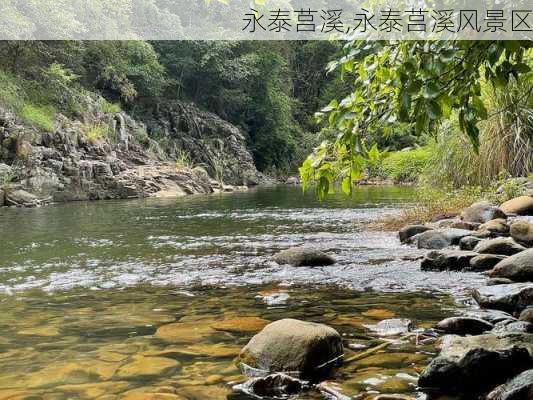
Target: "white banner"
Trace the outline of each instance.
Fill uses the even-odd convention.
[[[488,0],[388,1],[376,0],[364,1],[340,0],[0,0],[0,40],[26,39],[31,40],[128,40],[132,39],[155,40],[328,40],[332,39],[409,40],[437,40],[450,39],[473,40],[533,40],[533,2],[529,0],[498,1]]]

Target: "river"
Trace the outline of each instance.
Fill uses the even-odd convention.
[[[351,198],[336,194],[323,202],[295,187],[279,186],[236,193],[167,199],[71,203],[35,209],[0,209],[0,230],[2,234],[0,257],[0,399],[166,399],[187,400],[249,399],[231,388],[245,379],[233,361],[239,350],[266,322],[288,317],[326,323],[339,331],[344,337],[347,356],[381,342],[367,327],[388,317],[409,318],[417,328],[426,328],[457,310],[470,288],[480,285],[484,278],[475,273],[421,273],[418,259],[424,253],[400,244],[394,233],[369,230],[369,224],[384,214],[395,214],[413,200],[413,187],[365,187],[357,189]],[[416,375],[435,353],[434,345],[404,341],[351,365],[339,369],[332,384],[344,394],[355,399],[370,399],[377,393],[402,393],[416,395]],[[270,260],[275,251],[301,244],[318,246],[338,259],[334,266],[312,268],[280,266]],[[297,399],[317,399],[322,397],[311,391]]]

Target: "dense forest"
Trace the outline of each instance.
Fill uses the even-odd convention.
[[[341,182],[346,189],[362,179],[386,179],[398,182],[438,182],[443,186],[457,188],[491,184],[509,176],[527,176],[533,165],[532,59],[529,42],[498,42],[480,45],[464,42],[416,43],[345,43],[337,41],[232,42],[172,41],[101,41],[33,42],[5,41],[0,43],[0,102],[15,110],[25,120],[43,129],[51,129],[56,112],[75,117],[84,111],[84,95],[95,92],[104,97],[107,110],[123,110],[146,124],[148,135],[156,140],[162,134],[152,115],[160,106],[177,101],[192,103],[239,127],[247,136],[247,144],[258,170],[273,175],[295,174],[308,155],[316,148],[301,172],[305,182],[317,183],[322,195]]]
[[[0,42],[2,91],[0,97],[3,102],[13,105],[17,103],[15,92],[25,97],[18,106],[28,118],[46,124],[46,116],[58,111],[75,116],[82,104],[79,99],[86,92],[98,92],[108,101],[142,120],[160,105],[177,100],[193,103],[242,128],[249,135],[249,147],[254,155],[256,166],[263,171],[294,171],[317,143],[316,136],[318,128],[312,115],[337,95],[346,95],[349,91],[349,83],[340,79],[340,73],[326,74],[326,64],[339,53],[341,46],[338,42],[155,42],[133,41],[123,42]],[[149,134],[157,138],[158,132],[148,123]]]

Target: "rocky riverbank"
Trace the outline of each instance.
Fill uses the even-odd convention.
[[[403,242],[425,249],[431,249],[421,263],[421,269],[429,271],[474,271],[488,275],[486,286],[475,289],[472,295],[479,308],[470,310],[461,315],[451,317],[438,323],[437,329],[446,334],[442,339],[441,352],[421,374],[418,384],[423,391],[433,394],[458,396],[465,399],[510,400],[525,400],[533,398],[533,314],[533,208],[533,196],[524,195],[510,200],[498,206],[485,202],[476,203],[465,209],[458,218],[442,220],[431,224],[407,226],[398,233]]]
[[[430,250],[421,262],[421,269],[431,273],[435,271],[474,271],[487,276],[486,286],[476,288],[471,295],[476,306],[462,311],[460,315],[452,315],[430,328],[416,328],[409,320],[398,318],[384,320],[367,328],[385,339],[378,345],[345,358],[342,337],[333,329],[326,325],[288,319],[279,320],[268,325],[250,340],[241,352],[238,361],[244,374],[251,378],[237,389],[256,396],[285,396],[308,390],[320,391],[325,397],[343,400],[352,398],[340,392],[327,380],[344,361],[343,369],[354,365],[390,346],[404,346],[414,340],[416,346],[438,340],[440,352],[415,379],[419,390],[432,399],[444,396],[465,400],[531,400],[533,396],[533,224],[533,197],[524,195],[497,206],[486,202],[476,203],[464,210],[459,217],[424,225],[405,226],[398,234],[403,243]],[[333,257],[315,248],[304,246],[283,250],[274,256],[273,260],[280,265],[305,266],[327,266],[337,262]],[[376,400],[394,399],[407,400],[414,398],[400,394],[378,395],[369,398]]]
[[[106,113],[99,108],[97,99],[87,99],[88,107],[85,113],[74,119],[60,115],[56,116],[54,131],[44,131],[24,122],[7,109],[0,109],[0,205],[31,207],[57,202],[82,200],[115,199],[155,196],[179,196],[190,194],[239,190],[259,183],[262,178],[256,169],[251,155],[246,146],[245,134],[236,127],[210,113],[202,111],[190,104],[180,104],[169,105],[157,115],[152,116],[150,120],[151,127],[130,117],[126,112]],[[180,156],[187,159],[176,163]]]

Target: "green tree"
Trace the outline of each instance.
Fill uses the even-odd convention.
[[[525,60],[525,53],[532,43],[527,41],[374,41],[352,41],[345,46],[343,57],[331,63],[328,70],[339,69],[353,79],[353,91],[341,100],[334,100],[316,116],[338,132],[336,140],[332,142],[325,142],[314,151],[304,163],[300,171],[305,183],[317,182],[317,192],[320,197],[326,196],[335,182],[342,182],[343,191],[350,192],[353,180],[359,177],[366,158],[363,143],[364,137],[372,137],[378,132],[389,133],[399,122],[413,124],[415,134],[434,134],[440,122],[457,114],[460,129],[467,134],[476,150],[479,145],[479,135],[478,122],[487,117],[486,107],[481,99],[481,77],[496,87],[506,86],[511,76],[530,74],[531,67]]]

